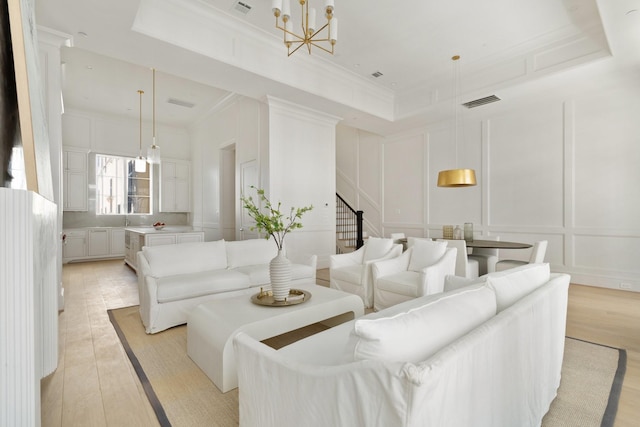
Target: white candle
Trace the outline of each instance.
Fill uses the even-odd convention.
[[[277,16],[278,16],[282,8],[282,0],[272,0],[272,11],[276,17]]]
[[[308,20],[308,30],[310,34],[314,34],[316,27],[316,10],[315,8],[311,8],[309,9]]]
[[[338,22],[337,18],[333,17],[330,22],[330,40],[333,42],[337,41],[338,29]]]
[[[325,0],[325,11],[328,13],[333,11],[334,9],[334,0]]]
[[[290,0],[283,0],[282,5],[282,16],[287,18],[288,20],[290,16]]]

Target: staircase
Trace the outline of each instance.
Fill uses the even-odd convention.
[[[362,229],[362,225],[363,211],[356,211],[347,204],[340,196],[336,194],[336,254],[352,252],[361,247],[364,243],[365,234]]]

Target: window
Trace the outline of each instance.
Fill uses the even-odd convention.
[[[131,158],[101,155],[97,154],[96,159],[96,214],[103,215],[146,214],[151,214],[152,195],[151,166],[147,167],[144,173],[135,172],[135,159]]]

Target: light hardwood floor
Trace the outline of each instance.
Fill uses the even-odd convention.
[[[90,426],[159,426],[135,373],[108,318],[107,309],[138,305],[137,281],[135,273],[120,260],[71,264],[64,265],[63,280],[65,291],[65,310],[59,315],[60,337],[60,358],[58,368],[55,373],[42,380],[42,425],[55,427]],[[615,427],[638,427],[640,423],[640,294],[585,286],[572,285],[570,289],[567,336],[626,349],[628,358],[627,368]],[[318,280],[328,280],[328,270],[318,270]]]

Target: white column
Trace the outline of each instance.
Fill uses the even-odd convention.
[[[57,362],[57,326],[55,341],[43,343],[43,321],[50,316],[45,307],[55,306],[55,301],[51,304],[42,304],[48,295],[47,289],[56,288],[56,261],[55,240],[56,204],[37,194],[23,190],[0,188],[0,275],[0,396],[6,397],[0,400],[0,426],[40,426],[40,380],[43,375],[43,349],[56,349],[55,358]]]

